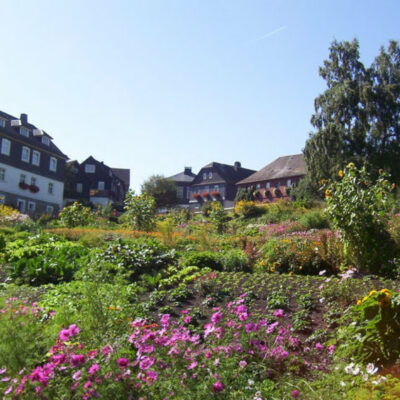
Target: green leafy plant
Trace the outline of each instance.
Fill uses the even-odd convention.
[[[126,195],[125,204],[125,208],[126,212],[124,216],[129,226],[137,230],[146,231],[150,231],[155,227],[155,222],[156,204],[154,198],[144,193],[141,195],[136,195],[134,191],[130,190]]]
[[[83,226],[88,224],[92,218],[92,214],[90,208],[83,205],[75,201],[72,205],[64,207],[61,211],[59,215],[61,223],[66,226],[69,227]]]

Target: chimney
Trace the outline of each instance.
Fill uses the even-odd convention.
[[[28,122],[28,115],[24,113],[21,113],[20,115],[20,119],[23,125],[26,125]]]
[[[192,172],[192,167],[184,167],[184,174],[191,174]]]
[[[237,170],[240,168],[241,168],[241,163],[238,161],[237,160],[234,164],[234,169]]]

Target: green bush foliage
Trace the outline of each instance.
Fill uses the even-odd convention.
[[[219,254],[214,252],[208,251],[191,251],[193,252],[188,252],[183,255],[181,259],[182,265],[186,267],[191,266],[196,266],[200,268],[209,268],[213,270],[222,270],[223,268],[220,258]]]
[[[141,195],[136,195],[134,191],[130,190],[126,195],[125,204],[125,208],[126,212],[124,217],[130,227],[137,230],[144,231],[150,231],[154,228],[155,224],[156,204],[154,198],[144,193]]]
[[[61,211],[59,215],[61,223],[66,226],[72,228],[72,227],[83,226],[88,225],[92,218],[92,214],[90,208],[85,206],[75,201],[72,205],[64,207]]]

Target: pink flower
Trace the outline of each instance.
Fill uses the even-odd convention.
[[[154,357],[150,358],[146,356],[146,357],[143,358],[139,365],[140,369],[144,370],[148,369],[154,364],[155,360],[155,358]]]
[[[195,368],[198,364],[196,361],[193,362],[186,368],[190,370]]]
[[[75,380],[79,380],[81,377],[82,373],[81,371],[77,371],[77,372],[73,374],[72,378]]]
[[[75,367],[86,362],[85,356],[81,354],[77,354],[79,355],[71,355],[71,364]]]
[[[59,334],[59,337],[61,341],[68,341],[70,336],[70,331],[66,329],[62,329]]]
[[[13,386],[12,385],[8,387],[4,392],[5,395],[9,394],[13,389]]]
[[[239,362],[239,367],[241,368],[245,368],[247,366],[247,362],[244,360],[243,360]]]
[[[90,367],[88,371],[89,375],[92,375],[96,373],[99,369],[99,365],[97,363],[95,364],[94,364]]]
[[[322,345],[318,342],[317,344],[316,342],[315,348],[318,350],[322,350],[323,349],[323,345]]]
[[[330,345],[328,348],[328,350],[329,354],[333,354],[335,350],[335,345]]]
[[[71,324],[73,325],[70,325],[68,329],[70,336],[74,336],[78,334],[80,330],[79,329],[76,324]]]
[[[213,391],[217,393],[221,392],[223,389],[223,384],[219,381],[217,381],[217,382],[213,384]]]
[[[118,366],[121,368],[125,368],[129,366],[129,360],[126,358],[119,358],[117,361]]]
[[[185,324],[189,324],[191,321],[191,317],[187,315],[187,316],[184,317],[184,322]]]
[[[213,324],[216,324],[220,322],[222,318],[222,314],[219,312],[217,312],[212,315],[211,320]]]
[[[274,311],[273,315],[276,317],[284,317],[285,315],[282,309],[278,309]]]
[[[245,312],[246,313],[243,313],[239,315],[239,319],[240,321],[244,321],[247,320],[248,316],[249,315]]]
[[[170,321],[170,314],[166,314],[162,315],[162,316],[160,320],[162,326],[166,329],[168,329]]]
[[[291,394],[292,397],[294,398],[298,398],[300,394],[301,393],[297,390],[293,390]]]

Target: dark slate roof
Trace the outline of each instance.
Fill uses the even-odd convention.
[[[115,168],[111,168],[112,173],[115,175],[125,183],[126,188],[129,188],[130,184],[130,169]]]
[[[306,174],[306,165],[304,159],[303,154],[298,154],[294,155],[280,157],[260,170],[251,175],[247,178],[240,181],[238,184],[246,184],[253,183],[275,179],[284,178],[288,178],[296,176],[301,176]]]
[[[193,181],[193,184],[205,184],[228,183],[235,184],[239,181],[242,180],[250,175],[256,171],[237,166],[224,164],[216,162],[212,162],[202,167],[202,168],[197,176],[201,177],[203,170],[212,170],[218,174],[221,179],[216,178],[217,175],[213,174],[213,179],[202,182],[197,183]]]
[[[183,172],[179,173],[169,177],[167,178],[176,182],[183,183],[191,183],[197,175],[190,171],[185,169]]]
[[[15,135],[19,135],[18,137],[23,140],[27,143],[31,143],[43,149],[54,153],[64,159],[68,159],[68,156],[61,152],[61,150],[53,143],[52,138],[48,133],[41,129],[44,136],[48,137],[50,140],[50,145],[43,144],[41,141],[41,136],[34,136],[31,133],[29,138],[21,135],[17,131],[16,127],[11,127],[11,120],[20,120],[20,118],[15,117],[0,110],[0,116],[8,121],[5,128],[1,128],[10,134]],[[40,129],[34,125],[28,122],[27,122],[20,125],[27,128],[32,131],[35,129]]]

